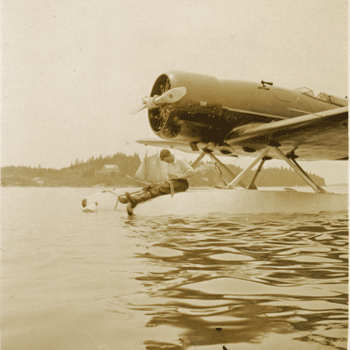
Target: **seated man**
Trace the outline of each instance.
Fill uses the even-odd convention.
[[[195,175],[195,171],[188,163],[185,159],[176,156],[166,149],[162,149],[160,153],[160,160],[166,162],[167,164],[168,175],[169,181],[162,184],[147,186],[137,193],[131,194],[127,192],[125,194],[125,199],[118,197],[122,203],[128,201],[127,210],[129,215],[133,215],[133,209],[137,204],[156,197],[167,194],[173,194],[176,192],[183,192],[187,190],[189,186],[187,179]]]

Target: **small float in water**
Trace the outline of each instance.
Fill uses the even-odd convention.
[[[98,202],[96,202],[92,205],[86,206],[84,208],[84,199],[83,201],[83,207],[82,211],[86,213],[96,213],[97,211]]]

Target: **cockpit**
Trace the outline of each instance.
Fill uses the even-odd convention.
[[[314,92],[310,89],[306,87],[301,87],[294,90],[301,93],[320,100],[324,101],[341,106],[343,107],[348,106],[348,99],[335,96],[324,93],[319,93],[315,98]]]

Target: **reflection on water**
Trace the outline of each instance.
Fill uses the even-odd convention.
[[[225,345],[229,350],[240,342],[240,349],[271,347],[271,338],[285,348],[322,348],[347,349],[347,332],[348,234],[346,213],[330,214],[325,213],[318,215],[289,215],[237,217],[217,216],[202,218],[139,218],[125,219],[124,226],[137,245],[135,256],[145,268],[135,276],[144,286],[143,293],[147,295],[138,299],[133,296],[125,300],[129,308],[143,313],[148,316],[147,327],[160,327],[159,335],[145,341],[146,349],[181,349],[197,346],[212,345],[211,349],[222,349]],[[163,334],[174,334],[174,339],[164,338]]]

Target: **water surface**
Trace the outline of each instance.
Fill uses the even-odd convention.
[[[200,350],[229,349],[346,349],[348,320],[348,213],[324,213],[313,215],[226,216],[176,217],[128,218],[124,211],[102,210],[95,214],[82,213],[80,203],[90,189],[52,188],[3,188],[1,203],[1,235],[2,349],[196,349]]]

